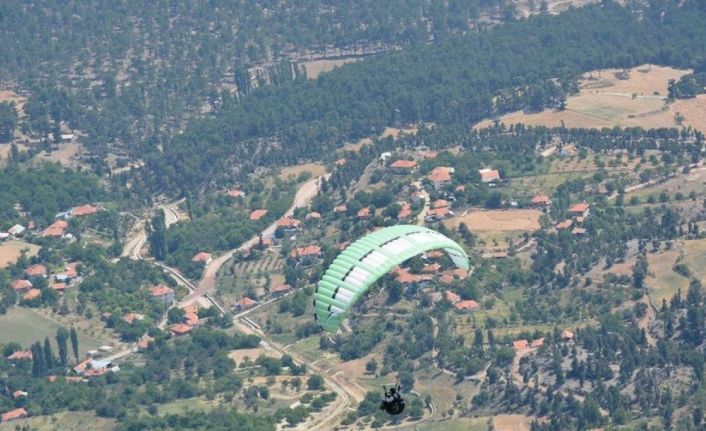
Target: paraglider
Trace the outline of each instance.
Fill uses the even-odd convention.
[[[414,256],[433,249],[443,249],[449,256],[455,265],[464,269],[469,269],[468,257],[461,246],[444,235],[424,227],[413,225],[397,225],[384,228],[366,235],[350,245],[335,258],[322,277],[317,286],[314,302],[316,322],[326,331],[335,332],[347,315],[354,303],[379,279],[396,266]]]
[[[403,412],[405,407],[405,402],[401,395],[400,386],[398,383],[396,386],[389,389],[389,390],[383,386],[384,392],[384,397],[379,408],[391,415],[397,415]]]

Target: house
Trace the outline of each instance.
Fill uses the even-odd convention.
[[[517,351],[519,351],[524,350],[529,348],[529,344],[527,340],[521,339],[523,340],[517,340],[513,341],[513,348]]]
[[[16,224],[9,229],[8,229],[7,233],[14,236],[18,236],[22,234],[26,229],[25,227],[19,224]]]
[[[178,324],[174,324],[170,326],[170,329],[172,333],[176,336],[180,336],[185,335],[189,333],[193,330],[192,326],[180,323]]]
[[[442,258],[445,254],[439,250],[433,250],[428,252],[427,252],[423,255],[423,259],[427,259],[436,260]]]
[[[574,227],[573,231],[572,229],[572,234],[579,236],[583,236],[586,232],[586,229],[581,227]]]
[[[500,175],[498,170],[490,169],[481,169],[477,172],[479,172],[481,178],[481,182],[485,183],[489,183],[497,181],[501,180],[500,179]]]
[[[362,207],[357,213],[357,218],[362,219],[366,219],[370,217],[371,217],[372,214],[370,208],[368,207]]]
[[[556,224],[555,227],[558,230],[564,230],[570,228],[573,224],[573,220],[569,219],[568,219]]]
[[[423,266],[422,272],[425,273],[430,274],[434,274],[438,272],[442,266],[438,263],[433,263],[431,264],[427,264]]]
[[[67,284],[62,282],[58,282],[56,283],[52,283],[50,286],[52,289],[60,293],[64,293],[67,287]]]
[[[412,170],[417,167],[417,163],[413,161],[405,160],[401,159],[395,161],[389,166],[393,172],[398,173],[405,174],[403,173],[408,173]]]
[[[493,258],[506,258],[508,257],[508,253],[507,249],[503,248],[493,248],[483,252],[482,257],[486,259]]]
[[[428,176],[428,178],[434,185],[435,189],[439,189],[448,185],[451,183],[451,175],[454,171],[454,169],[450,167],[435,167]]]
[[[20,350],[14,352],[6,358],[11,361],[18,360],[32,360],[32,355],[31,351],[26,351]]]
[[[574,333],[571,331],[567,330],[563,330],[560,334],[560,338],[564,341],[569,341],[573,339],[574,337]]]
[[[459,185],[455,187],[454,191],[457,192],[464,192],[465,190],[465,185]]]
[[[461,301],[461,297],[457,294],[449,290],[448,289],[445,293],[445,299],[453,304],[457,303]]]
[[[63,236],[65,231],[69,226],[67,221],[59,219],[55,221],[49,226],[42,231],[41,236],[46,237],[59,237]]]
[[[396,281],[404,285],[407,285],[416,283],[420,281],[420,277],[417,275],[412,274],[405,270],[399,270],[397,274]]]
[[[10,237],[10,233],[6,232],[0,232],[0,240],[2,240],[6,239]]]
[[[347,212],[347,205],[343,204],[341,205],[335,206],[333,210],[334,213],[343,213]]]
[[[405,220],[409,218],[412,214],[412,209],[410,204],[406,202],[405,202],[401,204],[401,207],[397,217],[398,220]]]
[[[433,201],[431,206],[432,206],[433,209],[445,208],[448,207],[448,201],[443,199],[438,199],[434,201]]]
[[[97,213],[100,209],[96,207],[91,205],[84,205],[72,209],[71,212],[71,216],[74,217],[81,217],[86,216]]]
[[[532,341],[531,346],[531,347],[536,348],[542,347],[544,344],[545,338],[541,337],[543,338],[539,338]]]
[[[103,375],[110,371],[116,371],[117,366],[115,368],[110,360],[99,360],[88,358],[83,361],[73,368],[73,371],[78,374],[83,375],[86,377],[98,377]]]
[[[456,311],[462,313],[474,311],[480,307],[479,305],[476,301],[472,300],[463,300],[465,301],[460,301],[454,304],[454,307]]]
[[[316,245],[310,245],[303,247],[297,247],[293,249],[290,253],[290,257],[302,263],[308,264],[313,262],[321,256],[321,248]]]
[[[305,221],[318,220],[322,219],[321,218],[321,214],[319,212],[313,211],[306,214],[305,219]]]
[[[4,423],[19,419],[24,418],[28,416],[28,412],[23,408],[19,408],[3,413],[0,417],[0,422]]]
[[[468,270],[461,268],[457,268],[452,271],[454,276],[457,278],[462,280],[467,278],[468,276]]]
[[[141,321],[145,319],[145,316],[141,314],[137,313],[132,313],[132,312],[123,316],[121,319],[124,322],[131,325],[136,321]]]
[[[293,231],[297,229],[301,223],[301,221],[294,218],[290,216],[286,216],[278,220],[276,224],[277,229],[281,229],[285,231],[289,232]]]
[[[568,210],[569,213],[573,216],[579,216],[584,217],[588,216],[588,215],[590,211],[590,206],[591,205],[586,202],[582,202],[582,203],[575,204],[570,206]]]
[[[19,293],[25,292],[32,288],[32,283],[28,280],[15,280],[10,285],[12,289]]]
[[[204,252],[203,251],[198,253],[192,258],[192,262],[201,262],[208,266],[212,260],[212,256],[210,253]]]
[[[533,197],[531,201],[531,206],[536,207],[541,207],[541,208],[550,206],[551,204],[549,197],[543,194],[538,194]]]
[[[19,390],[13,392],[13,398],[16,399],[23,398],[28,396],[28,392],[27,392]]]
[[[184,323],[190,326],[197,326],[199,322],[198,309],[198,305],[187,305],[182,308],[184,311]]]
[[[437,158],[439,153],[438,151],[426,150],[427,151],[422,151],[418,153],[424,158],[427,159],[433,159]]]
[[[154,338],[147,335],[144,335],[139,339],[137,343],[137,347],[139,351],[143,351],[149,348],[150,344],[154,341]]]
[[[429,209],[426,214],[425,218],[425,222],[430,223],[439,221],[445,218],[450,212],[447,206],[442,208]]]
[[[34,277],[45,277],[47,273],[47,268],[45,265],[41,264],[37,264],[27,267],[24,271],[25,275],[31,278]]]
[[[78,274],[77,274],[76,270],[69,267],[68,269],[63,272],[55,274],[54,277],[58,282],[66,282],[71,280],[77,278]]]
[[[268,209],[257,209],[252,211],[249,217],[250,221],[257,221],[261,219],[268,213]]]
[[[173,303],[175,299],[175,294],[174,290],[162,284],[160,284],[150,287],[150,294],[153,300],[156,300],[165,304],[166,305]]]
[[[234,307],[236,311],[244,311],[252,308],[256,306],[258,302],[248,297],[244,297],[239,300],[236,303]]]
[[[22,299],[25,301],[31,301],[40,297],[41,295],[41,291],[40,289],[32,288],[23,295]]]
[[[274,286],[271,290],[271,294],[276,297],[282,296],[286,294],[292,290],[292,286],[288,284],[281,284]]]
[[[455,279],[452,275],[448,274],[442,274],[440,278],[439,279],[440,282],[446,284],[450,284],[454,282],[456,280]]]
[[[345,158],[342,158],[337,160],[333,163],[337,166],[344,166],[347,162]]]
[[[232,198],[241,198],[245,196],[245,194],[242,190],[236,189],[231,189],[225,194],[228,196]]]

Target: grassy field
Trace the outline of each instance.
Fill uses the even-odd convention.
[[[40,248],[39,246],[18,240],[10,240],[0,244],[0,268],[5,268],[17,262],[20,257],[23,250],[27,250],[27,257],[35,257]]]
[[[551,108],[540,112],[514,112],[501,117],[500,121],[508,125],[520,123],[528,125],[564,126],[571,127],[599,128],[619,126],[652,128],[663,127],[677,127],[675,116],[678,112],[685,117],[683,125],[706,131],[706,97],[701,97],[678,101],[672,104],[666,104],[667,86],[669,79],[678,79],[690,71],[656,66],[642,65],[630,70],[629,79],[623,79],[620,70],[613,69],[591,72],[584,75],[579,94],[568,98],[566,108],[563,112]],[[475,127],[480,128],[492,125],[492,120],[486,120]]]
[[[306,163],[302,164],[293,166],[289,166],[282,169],[279,176],[280,179],[285,180],[291,177],[292,178],[296,179],[301,173],[308,172],[314,177],[322,175],[326,173],[326,167],[319,163]]]
[[[0,431],[15,431],[16,426],[23,426],[27,425],[34,431],[82,431],[86,430],[99,431],[109,431],[114,429],[116,425],[115,420],[96,416],[93,412],[62,412],[49,416],[39,416],[7,423],[0,424]]]
[[[465,215],[456,216],[444,221],[445,226],[455,231],[462,222],[466,224],[471,231],[498,231],[502,232],[513,231],[532,231],[540,229],[539,219],[541,212],[537,210],[492,210],[490,211],[475,211],[469,212]]]
[[[20,307],[13,307],[4,315],[0,315],[0,344],[11,342],[17,342],[26,347],[37,341],[42,341],[49,336],[52,342],[57,330],[61,325],[55,321],[43,316],[32,309]],[[108,340],[95,338],[79,331],[79,349],[81,353],[95,349],[104,344],[109,344]]]
[[[680,254],[679,250],[670,250],[670,251],[654,254],[648,254],[649,272],[650,274],[646,280],[647,285],[650,291],[650,295],[654,303],[657,307],[661,306],[663,298],[668,301],[676,294],[679,289],[685,295],[689,284],[688,280],[675,272],[672,269],[676,261]]]

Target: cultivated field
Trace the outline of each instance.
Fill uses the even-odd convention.
[[[55,321],[48,318],[37,312],[32,309],[21,307],[11,307],[6,314],[0,316],[0,344],[5,344],[11,342],[17,342],[24,347],[28,347],[33,343],[37,341],[42,341],[48,336],[52,342],[57,330],[61,325]],[[80,353],[95,349],[101,345],[108,344],[107,340],[100,340],[90,336],[78,330],[79,340],[79,347]]]
[[[702,96],[692,99],[680,100],[672,104],[666,104],[667,86],[669,79],[678,79],[690,71],[665,67],[643,65],[630,70],[629,79],[621,79],[621,70],[611,69],[584,74],[579,95],[568,97],[566,110],[547,109],[540,112],[528,112],[520,111],[500,116],[500,121],[507,124],[543,125],[557,127],[563,124],[568,127],[598,128],[619,126],[652,128],[665,127],[677,127],[674,116],[679,112],[684,118],[683,125],[706,130],[706,97]],[[492,126],[493,120],[487,120],[477,124],[476,128]]]
[[[298,63],[300,64],[298,65],[304,67],[308,79],[316,79],[321,73],[328,72],[345,64],[355,62],[360,59],[356,57],[352,57],[348,58],[315,60]]]
[[[116,425],[116,420],[100,417],[91,412],[73,411],[75,412],[63,412],[48,416],[38,416],[12,422],[0,424],[0,431],[15,431],[19,427],[27,426],[34,431],[82,431],[86,430],[99,431],[106,431],[113,430]],[[30,409],[30,414],[34,413]]]
[[[470,212],[464,216],[457,216],[444,221],[445,226],[455,230],[463,221],[471,231],[487,231],[498,232],[521,231],[534,231],[540,229],[539,219],[541,212],[537,210],[504,210],[476,211]]]
[[[39,246],[18,240],[11,240],[0,244],[0,268],[5,268],[16,263],[21,256],[23,250],[26,250],[27,258],[36,256],[40,248]]]
[[[313,177],[320,176],[326,173],[326,167],[319,163],[307,163],[293,166],[289,166],[282,169],[279,175],[279,179],[285,180],[291,177],[296,179],[301,173],[305,172],[309,172]]]

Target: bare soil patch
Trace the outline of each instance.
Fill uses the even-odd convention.
[[[11,240],[0,244],[0,268],[5,268],[17,262],[21,255],[23,250],[27,250],[27,257],[32,257],[36,256],[40,248],[39,246],[18,240]]]
[[[231,351],[228,356],[235,361],[238,365],[245,361],[246,358],[254,362],[259,356],[263,355],[278,358],[282,356],[276,351],[267,349],[259,347],[261,348],[244,349],[240,349]]]
[[[22,116],[24,115],[23,108],[26,101],[25,97],[21,96],[10,90],[0,90],[0,102],[15,102],[19,115]]]
[[[493,418],[494,427],[498,431],[530,431],[532,418],[527,416],[519,415],[498,415]]]
[[[461,222],[465,223],[471,231],[498,231],[502,232],[511,231],[532,231],[540,229],[539,219],[541,212],[537,210],[524,210],[504,210],[478,211],[470,212],[464,216],[457,216],[447,220],[443,223],[450,228],[455,229],[459,226]]]
[[[360,59],[356,57],[349,57],[351,58],[330,59],[313,60],[299,63],[300,66],[304,67],[308,79],[315,79],[322,73],[328,72],[345,64],[355,62]]]
[[[326,173],[326,167],[319,163],[307,163],[299,165],[289,166],[282,169],[278,177],[283,180],[287,179],[290,177],[297,178],[301,173],[305,172],[309,172],[313,177],[320,176]]]
[[[76,142],[72,142],[70,143],[60,144],[58,149],[53,150],[49,153],[43,152],[37,155],[33,160],[37,162],[57,162],[64,166],[72,166],[76,165],[76,159],[81,150],[80,145]]]

